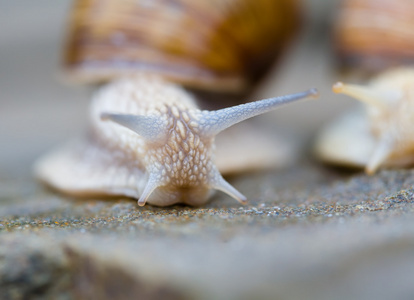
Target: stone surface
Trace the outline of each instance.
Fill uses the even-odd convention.
[[[255,298],[330,299],[367,299],[412,298],[414,294],[414,190],[414,172],[410,170],[383,171],[372,177],[359,174],[342,173],[305,163],[305,167],[295,167],[286,171],[250,174],[231,179],[233,183],[250,197],[249,205],[242,207],[224,195],[218,194],[209,205],[199,208],[176,206],[170,208],[138,207],[133,199],[114,199],[108,200],[63,198],[39,187],[33,182],[21,183],[29,188],[28,194],[0,202],[0,298],[22,299],[29,295],[43,297],[108,299],[112,297],[127,299],[136,294],[156,300],[167,294],[176,298],[225,299]]]
[[[219,192],[208,205],[198,208],[175,206],[167,208],[138,207],[135,200],[121,198],[101,199],[80,199],[65,197],[43,187],[32,178],[30,168],[36,157],[54,145],[82,131],[85,124],[89,90],[84,88],[65,87],[50,76],[58,69],[57,62],[65,15],[70,1],[13,1],[0,1],[0,141],[0,299],[158,299],[162,298],[185,299],[414,299],[414,170],[384,170],[371,177],[365,176],[362,172],[329,168],[311,160],[306,146],[308,141],[322,123],[336,114],[347,104],[330,100],[329,87],[331,82],[330,56],[327,37],[319,37],[316,32],[326,33],[326,18],[316,22],[316,29],[301,39],[259,94],[263,96],[293,91],[314,85],[322,88],[322,100],[279,111],[266,120],[289,128],[300,137],[304,146],[303,159],[288,169],[245,174],[230,178],[231,183],[249,198],[249,205],[243,206]],[[320,13],[326,8],[326,1],[309,1],[313,11]]]

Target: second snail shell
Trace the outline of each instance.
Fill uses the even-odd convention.
[[[364,69],[373,72],[381,71],[387,68],[414,62],[414,1],[410,0],[342,0],[334,26],[335,47],[343,65],[354,67],[359,70]]]

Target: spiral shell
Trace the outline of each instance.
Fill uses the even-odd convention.
[[[365,69],[369,71],[378,71],[393,66],[402,65],[414,62],[414,1],[410,0],[343,0],[336,20],[335,31],[336,49],[344,65]]]
[[[297,27],[297,0],[133,0],[77,0],[72,15],[64,62],[67,76],[78,82],[96,82],[105,81],[140,71],[160,75],[169,80],[187,86],[216,91],[240,91],[244,89],[266,69]]]

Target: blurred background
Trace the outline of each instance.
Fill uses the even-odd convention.
[[[0,5],[0,99],[1,106],[0,114],[0,135],[2,142],[0,153],[0,167],[4,174],[18,172],[18,169],[28,171],[35,157],[56,143],[79,132],[85,124],[88,103],[87,90],[63,85],[58,78],[61,71],[61,54],[68,14],[72,1],[39,1],[35,3],[31,1],[5,1],[1,0]]]

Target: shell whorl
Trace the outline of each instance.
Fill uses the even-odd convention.
[[[138,77],[133,79],[126,79],[113,83],[96,98],[93,107],[93,117],[96,135],[106,138],[108,143],[122,151],[126,150],[127,158],[122,158],[126,161],[137,159],[148,174],[147,182],[144,188],[140,193],[139,205],[159,200],[151,199],[151,195],[156,189],[162,191],[157,193],[157,197],[163,197],[162,202],[183,202],[192,204],[200,202],[199,198],[208,198],[210,188],[223,191],[242,203],[246,203],[246,197],[225,181],[214,164],[214,138],[216,134],[237,123],[251,117],[274,109],[286,103],[311,96],[316,96],[318,92],[314,89],[301,93],[253,102],[215,111],[202,111],[197,108],[189,95],[183,90],[174,85],[168,84],[154,78]],[[101,118],[114,122],[102,122]],[[100,131],[105,131],[101,136]]]

